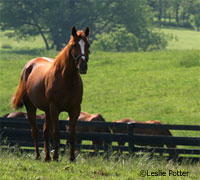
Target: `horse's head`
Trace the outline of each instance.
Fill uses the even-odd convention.
[[[75,64],[79,70],[80,73],[82,74],[86,74],[87,72],[87,64],[89,57],[89,49],[90,45],[88,40],[87,37],[89,34],[89,28],[87,27],[85,31],[85,32],[81,30],[77,31],[76,30],[74,26],[72,29],[71,36],[72,34],[71,40],[72,46],[71,50],[71,54],[75,62]]]

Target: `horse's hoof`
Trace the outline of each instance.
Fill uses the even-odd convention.
[[[51,160],[51,157],[50,156],[46,156],[44,159],[45,162],[47,162]]]
[[[40,156],[35,156],[35,160],[39,160],[40,158]]]
[[[74,162],[75,158],[76,157],[70,157],[70,161],[73,162]]]
[[[53,162],[54,161],[58,162],[58,158],[53,158]]]
[[[58,155],[54,155],[53,157],[53,161],[58,161]]]

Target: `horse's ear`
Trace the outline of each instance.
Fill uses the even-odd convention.
[[[75,37],[77,36],[76,29],[73,25],[72,29],[71,34],[74,38]]]
[[[85,35],[88,36],[89,34],[89,27],[87,27],[85,31]]]

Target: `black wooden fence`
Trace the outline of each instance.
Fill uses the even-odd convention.
[[[96,122],[78,122],[76,126],[91,126],[109,128],[109,129],[116,128],[128,129],[127,130],[128,133],[120,134],[109,133],[81,132],[76,133],[76,139],[82,140],[86,140],[88,142],[76,146],[82,151],[87,151],[91,152],[98,149],[99,153],[104,152],[118,151],[128,153],[138,154],[138,152],[159,154],[160,153],[167,157],[172,154],[178,154],[180,161],[184,158],[195,160],[200,160],[200,137],[195,137],[159,136],[155,136],[134,134],[134,128],[152,129],[175,130],[196,131],[200,131],[200,126],[188,125],[167,125],[149,124],[127,123]],[[32,140],[29,121],[27,119],[19,118],[0,118],[0,149],[10,148],[14,148],[19,147],[24,150],[33,150],[34,145]],[[66,141],[69,137],[69,133],[66,131],[66,127],[70,121],[63,120],[59,120],[60,130],[60,143],[61,151],[65,150],[67,146]],[[136,144],[140,143],[144,143],[149,144],[150,142],[154,144],[167,144],[172,146],[176,144],[177,148],[157,147],[137,146]],[[43,120],[38,118],[38,127],[40,131],[39,142],[39,146],[43,148],[43,132],[42,134]],[[95,146],[87,143],[94,140],[97,141],[102,141],[104,145]],[[129,145],[122,146],[118,146],[116,142],[120,140],[125,142]]]

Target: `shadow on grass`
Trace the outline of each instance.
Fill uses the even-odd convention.
[[[29,48],[25,49],[20,48],[18,49],[0,49],[0,53],[2,57],[6,55],[18,55],[27,56],[27,55],[35,57],[44,56],[46,56],[55,57],[57,54],[56,50],[52,49],[53,50],[47,50],[44,48],[35,48],[31,49]]]
[[[185,67],[188,68],[198,66],[200,66],[200,55],[198,51],[194,51],[187,53],[188,54],[184,53],[183,52],[182,59],[180,61],[180,65]]]
[[[47,52],[47,50],[45,49],[39,49],[35,48],[33,49],[18,49],[10,51],[10,53],[20,54],[24,55],[27,54],[31,55],[46,54]]]

